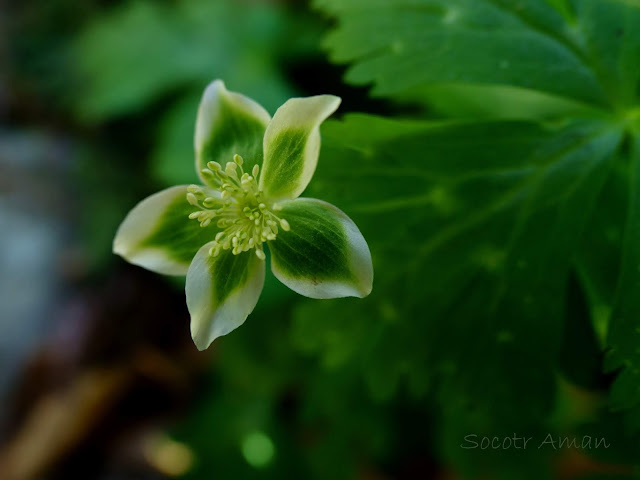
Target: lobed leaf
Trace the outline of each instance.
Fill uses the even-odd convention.
[[[621,370],[612,388],[612,403],[615,408],[633,408],[636,413],[640,411],[640,297],[638,293],[640,282],[640,205],[640,135],[631,140],[630,152],[631,156],[629,202],[626,227],[622,247],[622,258],[620,272],[607,340],[609,348],[606,360],[607,371]],[[640,426],[640,416],[634,422],[635,429]]]
[[[394,97],[417,87],[443,83],[508,85],[546,92],[598,105],[605,105],[607,98],[599,69],[595,69],[589,53],[583,44],[578,18],[569,25],[560,11],[540,0],[515,1],[511,0],[317,0],[316,5],[339,18],[338,27],[327,36],[325,44],[333,60],[340,63],[353,62],[345,78],[355,84],[374,83],[374,95]]]
[[[366,2],[362,0],[317,0],[316,5],[338,18],[338,27],[327,36],[325,44],[335,62],[352,64],[347,73],[347,81],[357,84],[374,83],[373,94],[398,98],[433,98],[432,89],[439,89],[446,85],[492,85],[518,87],[576,100],[594,105],[619,107],[634,102],[638,95],[640,41],[636,33],[640,27],[640,9],[636,3],[622,0],[578,0],[574,2],[533,0],[403,0]],[[499,103],[508,103],[510,92],[491,92],[506,95]]]
[[[578,120],[548,127],[534,122],[403,122],[353,114],[340,123],[330,121],[324,130],[325,151],[309,193],[336,202],[348,210],[370,243],[377,273],[377,288],[361,310],[370,331],[358,337],[364,351],[359,355],[366,368],[372,358],[385,358],[386,368],[366,373],[373,388],[404,378],[412,385],[431,385],[442,409],[453,409],[449,423],[476,432],[537,431],[542,430],[553,403],[556,361],[563,341],[566,287],[574,253],[619,148],[622,133],[605,122]],[[299,311],[298,328],[331,317],[330,325],[353,323],[355,314],[338,300],[320,316]],[[319,352],[342,343],[334,336],[328,344],[316,343],[312,349]],[[448,455],[461,455],[458,443],[444,445]],[[394,354],[384,354],[393,338]],[[496,464],[506,459],[494,452]],[[375,375],[385,375],[387,379],[376,381]],[[341,330],[331,329],[339,339]]]

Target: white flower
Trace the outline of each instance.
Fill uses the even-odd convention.
[[[311,180],[317,164],[320,145],[319,125],[339,107],[340,98],[329,95],[290,99],[278,109],[273,118],[259,104],[240,94],[227,91],[222,80],[215,80],[205,91],[199,107],[195,136],[196,168],[203,185],[175,186],[157,193],[139,203],[123,221],[114,240],[114,251],[130,262],[156,272],[169,275],[186,275],[186,299],[191,318],[191,333],[197,347],[203,351],[217,338],[240,326],[255,307],[264,283],[265,269],[264,244],[268,245],[271,255],[271,270],[277,278],[297,293],[317,299],[368,295],[372,289],[373,269],[367,243],[352,220],[335,206],[317,199],[298,198]]]

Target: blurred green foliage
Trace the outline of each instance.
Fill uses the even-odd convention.
[[[155,145],[152,172],[160,181],[169,184],[194,182],[195,178],[190,164],[195,112],[203,89],[213,78],[222,78],[247,95],[261,99],[266,108],[273,110],[296,92],[285,79],[277,62],[284,60],[283,48],[288,45],[296,45],[285,53],[292,56],[305,53],[310,42],[303,37],[313,37],[313,28],[302,35],[302,28],[296,32],[287,29],[289,13],[279,6],[260,3],[245,5],[239,3],[198,0],[177,2],[171,5],[149,1],[133,2],[94,22],[77,40],[77,55],[80,72],[84,80],[76,108],[81,117],[93,121],[138,112],[163,98],[173,97],[158,126],[158,139]],[[299,42],[291,43],[294,35]]]
[[[138,111],[169,92],[191,86],[199,87],[209,82],[213,74],[223,76],[252,94],[266,97],[265,102],[272,107],[290,93],[274,63],[274,52],[278,51],[279,35],[285,20],[276,9],[258,4],[246,10],[229,2],[184,1],[169,5],[157,2],[139,1],[122,7],[91,25],[78,39],[78,56],[81,70],[86,73],[88,81],[79,98],[78,109],[86,117],[96,119]]]
[[[68,118],[84,149],[78,161],[87,249],[95,257],[95,269],[109,269],[111,237],[127,208],[159,186],[193,182],[193,129],[200,93],[212,78],[223,78],[230,89],[255,98],[271,112],[289,96],[330,92],[356,101],[359,111],[325,123],[319,168],[305,196],[323,198],[352,216],[371,246],[376,276],[372,295],[364,300],[309,301],[291,293],[269,275],[259,307],[242,328],[216,342],[213,365],[197,405],[171,432],[196,452],[196,464],[186,478],[432,478],[451,469],[465,478],[557,479],[567,452],[537,447],[546,435],[605,437],[611,448],[578,452],[596,462],[587,478],[631,478],[640,464],[640,277],[640,4],[632,0],[316,0],[314,7],[283,2],[203,0],[144,1],[83,8],[89,19],[72,23],[56,41],[60,69],[54,88],[39,87],[37,77],[47,72],[47,51],[34,36],[22,41],[22,74],[36,90],[68,100],[54,106]],[[537,438],[537,446],[521,450],[461,449],[465,435],[514,436]],[[275,449],[260,465],[247,460],[246,449],[254,439],[270,439]],[[332,62],[348,65],[345,79],[318,51],[321,43]],[[67,12],[70,4],[60,1],[47,8]],[[372,86],[373,101],[363,97],[360,86]]]

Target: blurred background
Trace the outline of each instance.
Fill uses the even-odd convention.
[[[0,1],[0,480],[250,479],[448,479],[476,477],[463,449],[456,399],[428,393],[430,365],[421,357],[420,325],[397,338],[374,322],[368,308],[347,300],[339,304],[354,320],[348,324],[323,316],[324,303],[309,303],[278,283],[269,272],[258,307],[242,328],[219,340],[206,352],[198,353],[190,339],[182,279],[163,278],[126,263],[111,253],[111,241],[121,220],[138,201],[161,188],[195,181],[192,140],[196,109],[203,88],[214,78],[223,78],[230,89],[254,98],[272,112],[289,97],[328,93],[344,98],[338,117],[349,111],[430,118],[436,111],[410,103],[394,104],[370,98],[367,90],[343,83],[344,68],[331,64],[321,46],[323,36],[333,21],[302,0],[83,0]],[[531,452],[532,459],[511,456],[509,461],[531,466],[550,461],[553,478],[630,478],[637,444],[628,443],[604,463],[579,451]],[[554,418],[561,426],[592,418],[602,404],[602,397],[564,384]],[[402,322],[387,296],[375,305],[377,315],[390,325]],[[370,348],[386,336],[390,343]]]

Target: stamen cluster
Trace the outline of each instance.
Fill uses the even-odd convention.
[[[278,225],[287,232],[291,228],[286,220],[278,217],[274,212],[279,210],[277,205],[268,205],[264,200],[258,184],[259,166],[255,165],[250,174],[244,171],[242,157],[236,154],[232,162],[228,162],[223,170],[218,162],[208,162],[207,167],[200,172],[207,181],[211,188],[192,185],[188,187],[187,202],[199,209],[189,215],[190,219],[198,220],[203,228],[207,227],[216,219],[216,226],[222,230],[217,233],[209,254],[215,258],[222,250],[230,250],[236,255],[254,248],[258,258],[265,260],[262,242],[275,240],[278,233]]]

